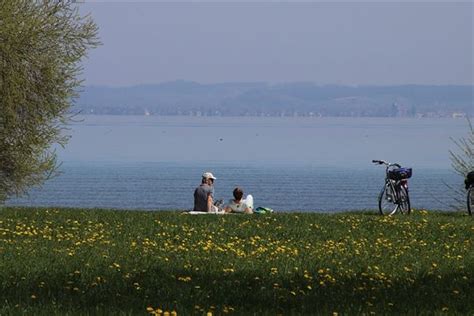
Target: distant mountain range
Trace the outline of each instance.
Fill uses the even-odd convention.
[[[317,85],[310,83],[291,83],[271,85],[266,83],[237,83],[203,84],[187,81],[176,81],[153,85],[142,85],[127,87],[86,86],[72,111],[87,114],[162,115],[225,116],[351,116],[355,117],[366,116],[382,117],[397,116],[419,116],[440,117],[474,115],[474,86],[466,85],[445,85],[441,86],[427,85],[363,86]]]

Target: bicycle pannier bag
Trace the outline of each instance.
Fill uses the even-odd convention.
[[[396,168],[398,169],[389,170],[388,177],[393,180],[401,180],[410,178],[412,175],[412,168]]]
[[[466,176],[465,183],[465,188],[467,189],[472,185],[474,184],[474,171],[469,172]]]

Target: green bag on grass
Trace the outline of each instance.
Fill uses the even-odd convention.
[[[269,214],[274,212],[274,210],[270,208],[266,207],[257,207],[254,211],[254,213],[259,214]]]

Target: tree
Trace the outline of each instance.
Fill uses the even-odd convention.
[[[467,137],[463,137],[459,139],[452,139],[457,148],[458,152],[449,151],[452,164],[452,166],[456,173],[457,173],[463,177],[465,177],[467,173],[474,170],[474,128],[470,120],[467,118],[469,127],[469,133]]]
[[[467,137],[463,137],[458,139],[452,139],[457,149],[456,151],[449,150],[450,155],[451,163],[453,170],[458,174],[464,179],[469,171],[474,171],[474,128],[469,118],[468,117],[469,132]],[[465,197],[464,184],[460,183],[460,188],[452,188],[456,194],[454,198],[456,202],[453,206],[463,208],[465,207]]]
[[[70,108],[76,98],[81,82],[78,78],[82,70],[80,62],[90,48],[98,46],[98,29],[90,16],[83,16],[79,13],[77,5],[69,1],[37,0],[1,0],[0,5],[0,203],[5,201],[10,196],[23,194],[30,186],[39,185],[56,173],[58,164],[56,154],[52,148],[56,144],[65,145],[69,137],[64,132],[65,127],[70,120]]]

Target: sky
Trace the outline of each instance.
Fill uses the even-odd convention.
[[[125,86],[181,80],[189,80],[205,84],[227,82],[312,82],[317,84],[372,85],[416,84],[474,84],[473,39],[473,3],[444,1],[398,2],[389,1],[367,2],[354,1],[342,2],[246,2],[162,2],[92,1],[84,0],[79,5],[82,14],[90,13],[98,25],[102,46],[90,52],[83,64],[85,85]]]

